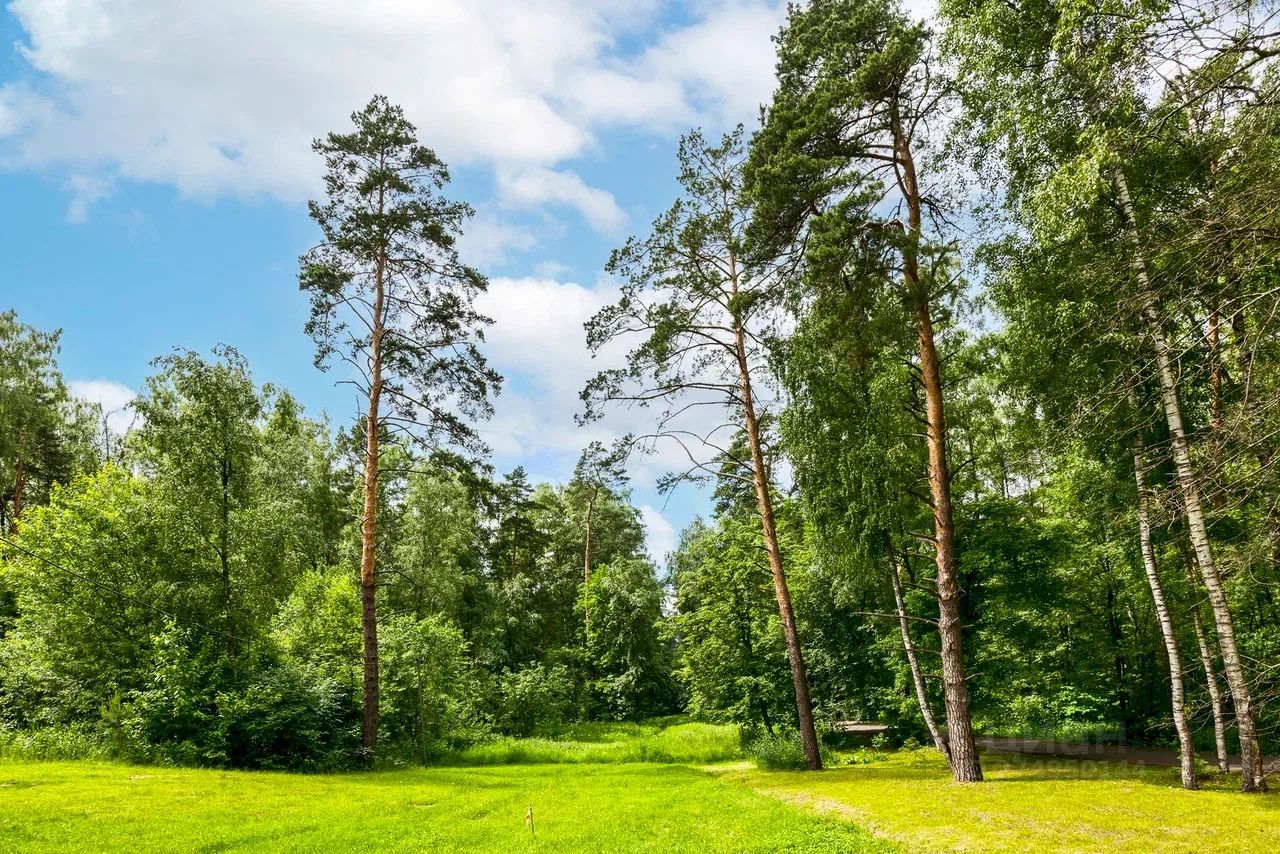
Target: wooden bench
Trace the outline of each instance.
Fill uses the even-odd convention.
[[[832,732],[853,735],[868,735],[873,736],[886,732],[889,727],[884,724],[875,722],[849,721],[841,720],[832,722]]]

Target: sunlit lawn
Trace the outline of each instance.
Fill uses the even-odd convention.
[[[1129,852],[1140,854],[1155,852],[1280,852],[1280,794],[1246,796],[1234,791],[1240,779],[1224,780],[1196,793],[1179,789],[1173,768],[1144,769],[1112,763],[1035,759],[987,754],[984,759],[987,782],[975,785],[954,785],[940,756],[931,752],[895,754],[886,761],[835,769],[818,774],[763,772],[741,768],[719,772],[722,778],[829,815],[838,815],[901,844],[904,850],[926,852]]]
[[[1201,792],[1181,791],[1171,769],[1143,769],[1116,764],[1022,758],[989,754],[984,757],[987,783],[965,786],[951,783],[944,762],[932,751],[896,754],[882,760],[811,773],[759,771],[747,763],[703,765],[737,749],[724,730],[702,724],[662,728],[631,725],[587,725],[551,734],[552,738],[498,741],[454,759],[486,767],[442,767],[334,775],[298,775],[141,767],[104,763],[0,763],[0,852],[192,852],[492,851],[621,852],[1068,852],[1280,852],[1280,794],[1247,797],[1233,790],[1235,779],[1211,783]],[[663,756],[689,765],[633,762],[635,756]],[[524,824],[525,809],[533,804],[536,838]]]
[[[376,851],[717,852],[887,852],[889,845],[871,839],[848,822],[814,815],[686,766],[640,764],[594,765],[577,764],[425,769],[319,776],[136,767],[110,764],[5,762],[0,768],[0,852],[372,852]],[[527,805],[534,806],[536,839],[523,823]]]

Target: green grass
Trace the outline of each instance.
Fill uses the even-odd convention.
[[[558,765],[423,769],[339,775],[307,775],[134,767],[112,763],[7,763],[0,767],[0,851],[26,854],[116,851],[157,852],[527,851],[578,852],[886,852],[893,850],[845,822],[816,816],[691,768],[673,765]],[[523,824],[528,804],[534,805],[536,839]]]
[[[699,723],[661,723],[584,723],[563,727],[538,738],[502,738],[481,743],[448,755],[442,760],[442,764],[468,766],[550,763],[624,763],[647,762],[703,765],[734,760],[742,756],[738,729],[734,726]]]
[[[986,754],[987,783],[954,785],[944,762],[934,751],[836,753],[822,774],[758,770],[748,763],[708,764],[740,753],[734,728],[661,721],[648,724],[584,724],[559,729],[543,738],[492,742],[452,756],[453,766],[334,775],[303,775],[141,767],[98,762],[5,762],[0,765],[0,852],[140,852],[519,851],[614,852],[1043,852],[1246,852],[1274,850],[1280,825],[1280,794],[1247,797],[1233,790],[1239,778],[1210,781],[1200,793],[1180,790],[1173,769]],[[529,803],[534,807],[537,837],[531,836],[522,819]],[[636,761],[663,757],[668,764]]]
[[[741,769],[721,771],[722,778],[823,814],[841,816],[914,852],[1132,852],[1138,854],[1157,852],[1259,852],[1280,850],[1280,793],[1258,796],[1238,793],[1239,777],[1207,783],[1204,791],[1190,792],[1180,789],[1173,768],[1141,768],[1113,763],[1047,760],[992,754],[983,757],[986,782],[974,785],[953,784],[944,760],[934,751],[892,754],[883,761],[833,768],[818,774]]]

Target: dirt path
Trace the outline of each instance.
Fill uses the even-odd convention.
[[[1029,755],[1040,755],[1067,758],[1120,762],[1159,767],[1174,767],[1180,763],[1177,751],[1168,749],[1074,743],[1061,741],[983,736],[977,739],[979,746],[991,751]],[[1270,757],[1265,760],[1265,766],[1268,772],[1280,771],[1280,757]],[[1230,756],[1229,760],[1231,771],[1240,771],[1240,756]],[[1211,764],[1216,764],[1215,754],[1204,752],[1199,756]]]

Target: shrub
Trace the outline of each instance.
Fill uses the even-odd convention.
[[[760,768],[767,770],[798,770],[806,767],[803,741],[798,731],[780,729],[757,737],[749,744],[747,749],[749,754]]]
[[[479,693],[476,676],[467,655],[467,644],[460,631],[442,618],[434,616],[419,620],[405,616],[387,619],[382,626],[383,679],[382,684],[382,729],[389,752],[422,763],[446,751],[471,743],[488,734],[488,727],[481,717],[474,700]]]
[[[507,671],[499,680],[499,700],[498,723],[503,730],[513,735],[528,736],[538,729],[552,727],[563,723],[572,704],[574,684],[570,671],[562,665],[550,667],[534,664],[517,671]]]
[[[358,709],[353,694],[292,659],[282,659],[264,642],[255,654],[242,655],[231,670],[216,643],[206,638],[198,640],[173,627],[157,640],[152,683],[132,697],[122,714],[131,758],[187,765],[290,770],[327,770],[352,766],[356,761]]]

